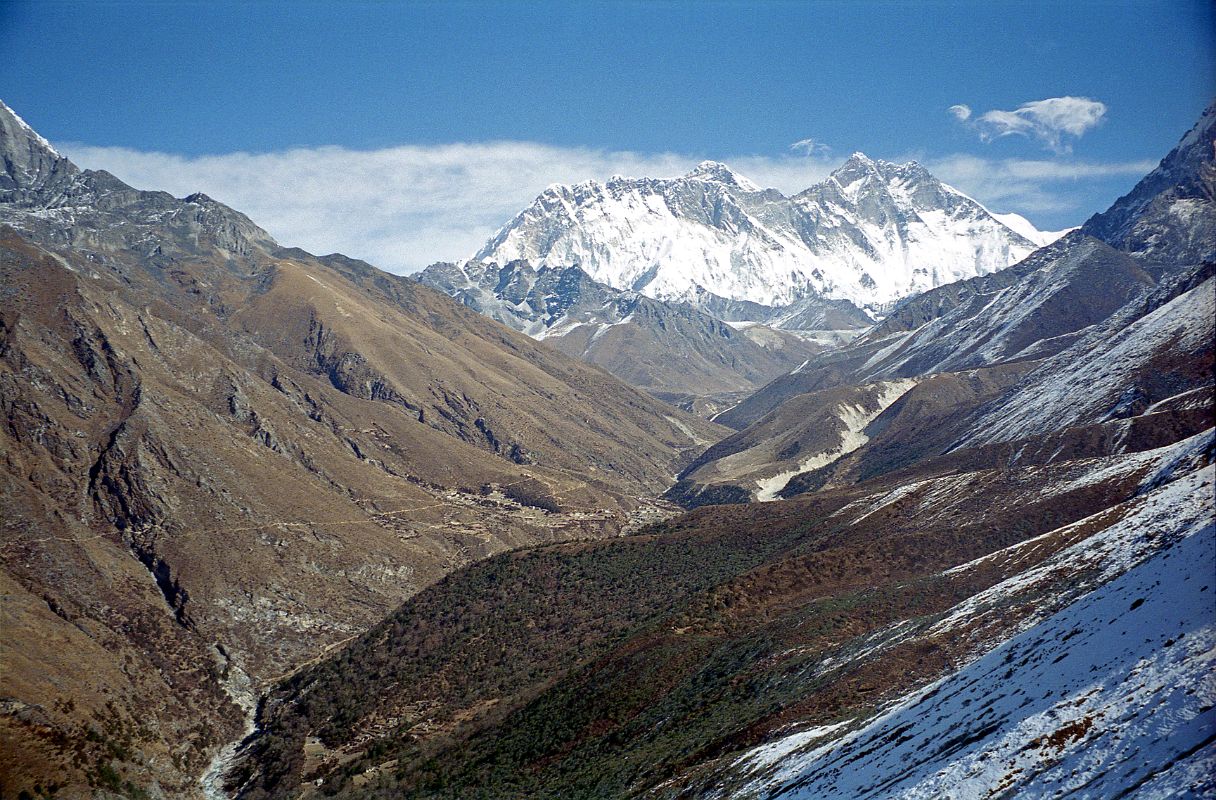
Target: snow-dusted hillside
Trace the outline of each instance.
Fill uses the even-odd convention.
[[[772,306],[788,305],[809,295],[850,300],[861,308],[880,309],[899,299],[951,282],[1000,270],[1016,262],[1050,238],[1016,215],[999,218],[965,195],[944,184],[915,162],[900,164],[872,160],[858,153],[821,183],[789,199],[774,189],[763,189],[719,163],[706,161],[685,176],[671,180],[614,178],[606,184],[590,181],[573,186],[553,185],[495,235],[474,258],[504,263],[523,258],[538,266],[577,264],[596,280],[618,289],[634,289],[654,298],[702,302],[705,295]]]
[[[1154,170],[1109,209],[1087,221],[1081,230],[1146,260],[1167,264],[1172,262],[1191,263],[1216,259],[1216,103],[1208,106],[1196,124]]]
[[[1118,318],[1097,327],[1073,346],[1042,362],[1007,398],[985,410],[958,446],[1017,440],[1067,427],[1128,417],[1140,407],[1176,402],[1192,402],[1200,406],[1211,397],[1213,387],[1183,385],[1181,392],[1164,399],[1148,398],[1140,384],[1144,375],[1161,376],[1167,372],[1162,366],[1184,354],[1202,353],[1214,338],[1213,321],[1216,317],[1216,279],[1209,279],[1122,328]]]
[[[756,748],[736,761],[735,771],[753,776],[742,796],[796,798],[981,798],[1001,796],[1103,798],[1128,796],[1208,796],[1216,790],[1213,730],[1216,725],[1216,655],[1213,589],[1216,564],[1212,466],[1195,470],[1195,459],[1211,445],[1211,431],[1160,452],[1159,464],[1143,479],[1143,496],[1125,507],[1119,520],[1099,526],[1099,530],[1044,562],[964,602],[930,631],[936,634],[1032,605],[1060,609],[1042,618],[1012,622],[1014,636],[962,669],[914,693],[859,727],[848,723],[805,729]],[[964,571],[994,559],[1010,559],[1033,545],[1033,540],[950,571]]]

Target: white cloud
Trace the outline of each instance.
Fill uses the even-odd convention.
[[[965,105],[954,105],[949,108],[950,113],[976,130],[983,141],[1014,135],[1036,139],[1055,153],[1071,153],[1071,145],[1065,141],[1066,137],[1078,138],[1101,122],[1107,111],[1105,104],[1088,98],[1066,96],[1029,102],[1012,111],[990,110],[972,119],[971,109]]]
[[[775,188],[788,196],[802,191],[826,178],[840,164],[821,156],[799,157],[773,157],[752,155],[724,159],[731,167],[761,186]]]
[[[1076,224],[1089,214],[1102,209],[1078,206],[1076,193],[1097,181],[1126,178],[1129,186],[1156,166],[1152,160],[1105,163],[1056,160],[988,159],[965,154],[954,154],[925,161],[925,166],[936,176],[978,200],[995,211],[1013,211],[1024,214],[1056,214],[1067,212],[1077,215]]]
[[[241,211],[283,243],[318,253],[341,252],[396,272],[414,271],[434,261],[467,258],[549,184],[609,179],[612,175],[670,177],[689,172],[703,157],[671,153],[650,154],[561,147],[525,142],[488,143],[398,147],[364,152],[332,146],[256,154],[238,153],[193,157],[69,143],[58,148],[82,167],[108,170],[137,188],[165,190],[179,197],[199,190]],[[818,157],[784,157],[742,156],[722,160],[757,183],[789,193],[799,192],[829,174],[832,165]]]
[[[812,138],[806,138],[793,143],[789,147],[790,151],[800,152],[807,156],[818,156],[825,157],[831,154],[832,148],[827,145]]]
[[[371,152],[326,146],[258,154],[240,153],[194,157],[76,144],[62,144],[59,149],[84,168],[105,169],[138,188],[166,190],[179,197],[200,190],[248,215],[285,245],[298,246],[318,254],[340,252],[397,272],[411,272],[435,261],[468,257],[549,184],[609,179],[612,175],[668,177],[686,173],[704,157],[673,153],[648,154],[561,147],[524,142],[395,147]],[[1139,177],[1152,168],[1152,163],[1095,164],[1058,160],[989,160],[963,154],[930,159],[918,158],[937,176],[997,210],[1028,214],[1066,212],[1081,218],[1096,209],[1078,200],[1088,182],[1120,176]],[[806,156],[740,156],[721,159],[757,183],[792,195],[824,179],[837,164],[819,153]]]

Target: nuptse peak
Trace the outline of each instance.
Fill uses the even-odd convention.
[[[524,259],[537,266],[579,266],[596,280],[616,289],[634,290],[656,299],[697,302],[706,297],[784,307],[810,296],[846,300],[874,313],[903,298],[947,283],[1001,270],[1056,237],[1040,232],[1018,215],[994,215],[972,198],[941,182],[915,161],[897,165],[856,153],[823,181],[789,198],[774,188],[763,188],[719,161],[705,161],[683,176],[671,179],[613,177],[610,181],[551,186],[490,239],[473,259],[501,263]]]

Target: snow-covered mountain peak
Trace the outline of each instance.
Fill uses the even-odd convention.
[[[718,183],[750,192],[762,191],[761,187],[745,177],[736,172],[727,165],[721,162],[710,160],[704,160],[698,166],[685,175],[686,179],[702,180]]]
[[[881,178],[877,163],[861,152],[855,152],[839,167],[830,174],[828,180],[842,187],[848,187],[868,178]]]
[[[40,135],[11,108],[0,99],[0,119],[4,122],[5,133],[15,138],[19,137],[28,141],[35,148],[41,149],[51,156],[58,158],[63,156],[52,146],[50,142]]]
[[[834,178],[841,183],[850,183],[859,178],[866,177],[874,177],[884,181],[888,181],[900,178],[906,179],[912,177],[933,179],[926,169],[916,161],[896,162],[872,158],[861,152],[855,152],[839,167],[831,173],[830,178]]]
[[[691,178],[724,176],[728,178],[733,177],[734,173],[727,164],[713,160],[703,160],[685,176]]]
[[[943,210],[953,214],[960,204],[980,208],[979,204],[938,180],[918,162],[897,163],[869,158],[861,153],[855,153],[825,180],[794,196],[794,201],[810,207],[827,205],[838,206],[849,214],[865,217],[881,225],[893,214],[897,217],[903,212]]]
[[[789,199],[774,190],[765,190],[720,162],[706,160],[681,178],[612,179],[607,186],[592,182],[569,187],[552,187],[496,234],[473,258],[504,263],[521,258],[539,266],[579,264],[594,279],[616,289],[637,291],[657,299],[696,302],[705,295],[772,306],[786,306],[808,296],[846,300],[875,311],[905,297],[948,282],[1004,269],[1034,250],[1037,242],[993,217],[979,204],[937,180],[916,161],[898,165],[855,153],[828,179]]]

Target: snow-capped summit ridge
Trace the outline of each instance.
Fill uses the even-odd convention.
[[[712,160],[704,160],[684,176],[684,180],[698,180],[718,183],[748,192],[760,192],[762,188],[749,179],[740,174],[724,163]]]
[[[15,122],[25,137],[36,143],[55,157],[62,157],[49,141],[39,134],[18,114],[2,100],[0,100],[0,110],[12,117]]]
[[[719,161],[705,160],[681,178],[615,178],[606,186],[594,182],[549,189],[498,232],[473,258],[504,263],[524,257],[537,266],[579,264],[594,279],[617,289],[634,290],[657,299],[695,302],[706,293],[730,300],[780,307],[810,296],[843,299],[874,310],[941,284],[1003,269],[1035,249],[1039,241],[993,217],[981,204],[937,180],[918,162],[899,164],[873,159],[858,151],[827,179],[790,198],[774,190],[765,190]]]
[[[687,177],[693,177],[705,174],[711,175],[716,173],[723,172],[734,174],[730,167],[724,163],[714,160],[708,159],[702,161],[692,170],[687,175]]]

